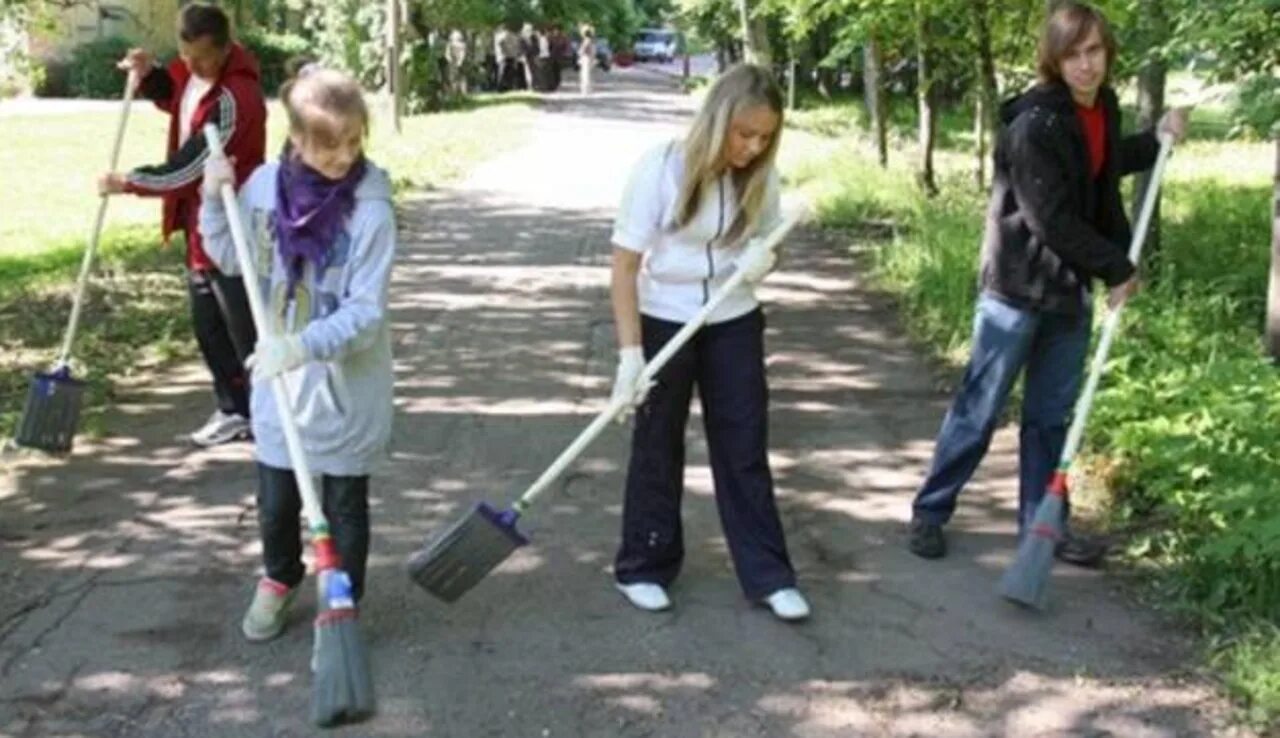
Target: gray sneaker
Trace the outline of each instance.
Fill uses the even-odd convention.
[[[203,426],[189,435],[190,441],[197,446],[204,447],[210,447],[234,441],[248,438],[251,432],[251,428],[249,419],[241,415],[233,413],[229,414],[216,409]]]
[[[256,642],[271,640],[280,634],[285,627],[288,610],[297,593],[297,588],[290,588],[264,576],[255,588],[254,597],[242,620],[242,633],[249,641]]]

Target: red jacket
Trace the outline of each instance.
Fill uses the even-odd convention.
[[[217,124],[227,156],[234,156],[237,188],[264,161],[267,113],[256,59],[240,45],[233,43],[221,76],[194,108],[188,141],[179,146],[181,101],[191,74],[185,63],[176,58],[166,69],[157,68],[145,77],[140,86],[140,93],[170,115],[166,161],[161,164],[136,168],[126,175],[125,191],[138,195],[162,197],[163,201],[162,229],[166,244],[174,231],[185,231],[187,243],[186,265],[192,270],[212,270],[216,268],[204,252],[197,224],[200,203],[203,168],[208,152],[202,129],[206,123]]]

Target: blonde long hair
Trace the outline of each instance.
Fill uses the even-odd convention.
[[[781,135],[783,112],[782,93],[770,71],[760,66],[741,63],[730,69],[713,84],[683,144],[684,169],[672,230],[682,229],[696,216],[705,189],[716,181],[724,167],[724,150],[728,140],[731,122],[738,113],[756,106],[765,105],[778,115],[778,126],[767,147],[745,169],[733,171],[733,179],[739,208],[732,223],[724,235],[724,243],[737,244],[758,221],[764,205],[769,174],[773,166]]]

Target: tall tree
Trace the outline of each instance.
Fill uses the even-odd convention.
[[[986,187],[986,176],[985,172],[988,136],[994,128],[998,91],[989,0],[972,0],[970,5],[976,49],[978,85],[975,97],[975,126],[976,158],[975,177],[977,189],[981,190]]]
[[[880,43],[873,37],[867,39],[863,47],[864,71],[864,95],[876,147],[879,165],[883,168],[888,167],[888,141],[886,99],[883,78],[883,59]]]
[[[932,16],[930,10],[930,0],[916,0],[915,15],[917,74],[918,130],[919,161],[917,175],[922,187],[930,197],[938,192],[934,165],[934,151],[936,142],[938,115],[935,85]]]
[[[764,18],[758,15],[749,0],[736,0],[737,8],[740,20],[740,30],[745,60],[750,63],[768,66],[773,62]]]
[[[1137,126],[1141,129],[1153,128],[1157,123],[1165,109],[1165,94],[1168,66],[1165,47],[1169,40],[1169,23],[1165,7],[1169,0],[1138,0],[1136,29],[1142,55],[1137,77]],[[1148,264],[1160,257],[1160,201],[1158,193],[1144,251]],[[1133,212],[1137,214],[1147,189],[1151,183],[1151,172],[1142,172],[1137,177],[1134,192]]]

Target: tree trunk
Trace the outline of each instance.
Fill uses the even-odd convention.
[[[763,18],[754,17],[748,0],[737,0],[740,19],[743,44],[743,56],[746,63],[762,65],[767,67],[771,65],[771,56],[765,22]]]
[[[289,9],[289,5],[283,2],[279,2],[274,5],[277,14],[276,21],[276,31],[284,33],[291,30],[291,21]],[[301,8],[302,17],[308,17],[309,3],[304,1]]]
[[[403,105],[403,95],[401,75],[399,71],[400,49],[400,11],[399,0],[387,0],[387,82],[390,99],[394,133],[400,134],[402,129],[401,120]]]
[[[824,99],[830,99],[833,85],[833,70],[825,63],[831,48],[832,28],[830,22],[823,22],[810,37],[810,52],[812,56],[816,75],[815,85],[818,92]]]
[[[1139,70],[1137,81],[1137,129],[1142,130],[1154,128],[1164,111],[1167,65],[1163,60],[1154,59],[1145,61]],[[1167,19],[1161,7],[1161,0],[1142,0],[1141,7],[1145,46],[1152,47],[1164,43],[1168,36]],[[1144,249],[1144,259],[1150,264],[1155,263],[1160,254],[1160,196],[1158,192]],[[1152,180],[1148,171],[1138,174],[1135,181],[1133,211],[1136,217],[1147,187]]]
[[[975,179],[975,188],[979,191],[985,190],[986,184],[987,131],[985,120],[986,116],[987,104],[983,96],[979,93],[975,99],[974,117],[975,163],[974,175]]]
[[[978,190],[984,190],[986,185],[987,136],[995,130],[995,123],[998,104],[998,93],[993,48],[990,25],[989,0],[972,0],[973,14],[978,51],[978,68],[979,86],[975,109],[975,136],[977,144],[976,183]]]
[[[877,148],[879,164],[883,169],[888,167],[888,146],[886,112],[882,70],[882,56],[879,44],[871,38],[864,46],[864,94],[869,117]]]
[[[917,91],[919,114],[919,165],[918,176],[920,184],[929,197],[937,193],[936,179],[934,169],[934,152],[937,122],[935,99],[932,82],[933,74],[930,64],[930,37],[929,20],[925,10],[926,5],[922,0],[916,4],[917,21],[916,28],[918,75]]]
[[[1268,305],[1266,325],[1267,349],[1273,360],[1280,360],[1280,128],[1275,133],[1276,159],[1274,173],[1273,198],[1273,231],[1271,249],[1271,266],[1268,293]]]
[[[788,97],[787,104],[787,109],[794,112],[796,105],[797,67],[798,65],[795,48],[792,48],[788,66],[788,88],[787,93]]]
[[[679,41],[679,50],[682,60],[682,80],[688,81],[691,75],[691,64],[688,40],[684,33],[680,33],[678,37]]]
[[[737,0],[737,5],[739,13],[740,26],[740,30],[743,46],[744,58],[749,62],[754,62],[754,52],[750,16],[750,9],[748,6],[748,0]]]
[[[774,57],[769,40],[766,18],[761,17],[752,17],[749,26],[755,58],[751,62],[771,69]]]

